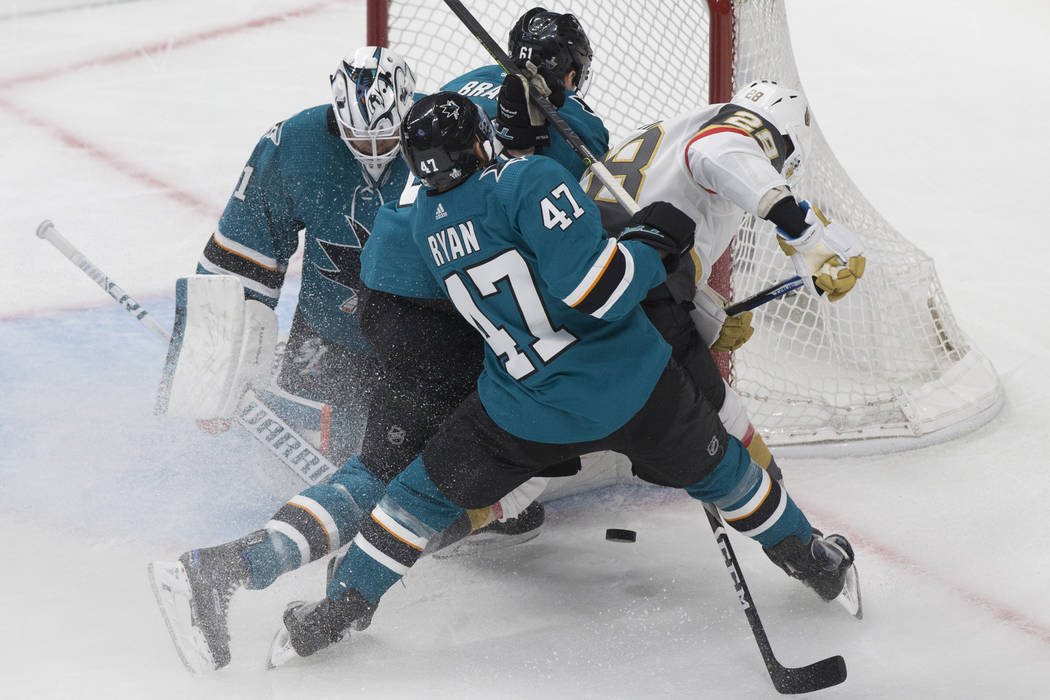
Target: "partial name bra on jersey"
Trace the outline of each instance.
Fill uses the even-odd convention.
[[[356,321],[357,291],[360,280],[360,252],[369,235],[378,209],[386,201],[398,198],[408,174],[407,165],[398,157],[378,187],[369,179],[338,134],[331,107],[323,104],[301,112],[273,127],[261,138],[247,162],[213,235],[199,260],[198,273],[234,274],[243,283],[247,297],[257,299],[273,307],[277,304],[289,260],[298,246],[298,232],[306,228],[302,280],[297,307],[307,325],[323,338],[356,352],[371,353]]]
[[[733,104],[718,104],[641,128],[610,151],[604,161],[611,173],[618,178],[625,189],[642,207],[656,200],[669,201],[696,221],[695,249],[701,265],[699,282],[707,282],[712,266],[729,245],[740,226],[744,211],[755,215],[762,196],[775,187],[787,184],[779,172],[786,150],[784,139],[775,128],[754,112]],[[601,204],[617,201],[589,172],[581,182],[590,197]]]
[[[469,98],[481,107],[493,119],[497,113],[497,97],[506,74],[498,65],[488,65],[471,71],[446,83],[440,90],[456,92]],[[593,153],[602,155],[608,148],[609,134],[603,122],[573,90],[567,90],[565,104],[557,111]],[[537,154],[547,156],[557,161],[577,178],[583,175],[585,167],[582,161],[556,129],[548,127],[551,139],[548,146],[537,150]]]

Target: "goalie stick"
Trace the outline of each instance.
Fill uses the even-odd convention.
[[[835,655],[802,667],[786,667],[777,660],[732,547],[721,519],[714,507],[704,503],[704,510],[721,551],[727,568],[735,586],[738,597],[775,689],[782,694],[799,694],[811,692],[840,684],[846,679],[847,671],[844,659],[841,655]]]
[[[253,390],[249,389],[238,405],[236,420],[251,436],[260,441],[278,460],[307,484],[314,485],[325,480],[336,471],[336,467],[321,453],[287,423]],[[49,242],[77,267],[81,270],[165,344],[170,342],[171,336],[143,307],[89,260],[57,230],[51,220],[45,220],[37,227],[36,236]]]
[[[566,141],[607,190],[612,194],[629,215],[633,215],[640,210],[639,205],[610,172],[601,160],[595,156],[559,113],[547,97],[530,90],[528,96],[540,109],[554,128],[564,137]],[[505,72],[524,78],[524,74],[460,0],[443,0],[449,8]],[[758,307],[802,286],[801,277],[792,277],[732,305],[725,310],[728,315],[735,315]]]
[[[836,656],[799,668],[784,667],[775,657],[721,520],[711,506],[705,504],[704,508],[716,540],[720,547],[755,639],[776,690],[785,694],[807,693],[841,683],[847,678],[844,657]],[[639,205],[593,154],[565,121],[546,97],[530,91],[529,96],[604,186],[612,193],[627,212],[633,215],[639,210]],[[470,12],[459,0],[443,0],[446,4],[493,58],[507,73],[525,78],[523,73]],[[731,306],[733,313],[741,313],[784,295],[802,285],[801,277],[794,277],[777,284]]]

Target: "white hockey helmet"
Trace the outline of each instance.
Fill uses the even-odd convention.
[[[399,155],[399,132],[401,121],[414,102],[415,79],[406,62],[397,54],[387,48],[367,46],[358,49],[351,58],[344,58],[331,76],[332,104],[341,137],[354,156],[362,165],[373,181],[379,182],[391,164]]]
[[[789,182],[796,181],[811,147],[811,117],[807,99],[801,91],[782,86],[771,80],[759,80],[751,83],[737,92],[731,99],[732,103],[752,110],[768,121],[790,142],[789,151],[785,157],[780,171]]]

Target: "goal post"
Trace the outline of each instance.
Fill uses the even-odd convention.
[[[817,203],[833,219],[839,220],[863,237],[868,263],[864,278],[848,296],[832,305],[804,293],[765,305],[755,312],[753,339],[721,363],[731,383],[745,399],[754,424],[778,454],[871,454],[923,446],[971,431],[994,416],[1003,402],[1000,382],[993,366],[960,329],[937,277],[932,259],[887,223],[846,175],[814,121],[812,148],[795,189],[797,196]],[[737,87],[758,79],[769,79],[804,90],[794,58],[783,0],[648,0],[644,2],[610,2],[606,0],[559,0],[527,2],[512,0],[468,0],[467,6],[495,38],[504,40],[517,16],[537,5],[578,16],[593,45],[594,59],[587,103],[605,120],[614,145],[635,128],[711,103],[728,101]],[[433,92],[454,76],[493,61],[440,0],[368,0],[368,42],[393,48],[411,63],[420,92]],[[715,273],[724,296],[741,299],[795,273],[776,243],[772,224],[747,216]],[[638,37],[658,38],[662,51],[653,51]]]

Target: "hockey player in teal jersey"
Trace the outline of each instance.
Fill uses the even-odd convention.
[[[333,405],[332,458],[339,464],[355,453],[363,433],[369,395],[378,375],[372,350],[363,336],[357,318],[360,254],[380,205],[398,196],[410,172],[399,155],[398,127],[415,97],[413,73],[402,58],[386,48],[363,47],[341,61],[331,76],[332,104],[309,108],[273,126],[256,145],[198,265],[198,272],[234,275],[243,284],[246,296],[276,307],[288,264],[304,231],[302,284],[278,383],[291,392]],[[226,614],[235,587],[265,588],[281,574],[334,551],[356,523],[353,498],[336,477],[329,484],[314,486],[286,502],[262,529],[221,546],[187,551],[175,562],[153,562],[150,567],[151,582],[179,654],[189,668],[198,672],[223,667],[230,661]],[[370,506],[377,497],[360,488],[354,495]],[[326,504],[333,517],[315,501],[333,492],[338,495]]]
[[[388,481],[414,459],[445,418],[474,388],[481,369],[482,345],[475,331],[457,312],[427,268],[411,236],[411,216],[418,187],[418,183],[408,185],[398,201],[388,203],[379,211],[372,234],[362,252],[362,282],[360,316],[363,329],[375,348],[387,381],[377,387],[360,460],[370,472]],[[527,55],[542,66],[541,77],[564,118],[596,153],[608,148],[608,132],[601,120],[580,99],[589,79],[592,53],[587,35],[575,16],[533,8],[518,18],[507,39],[510,55]],[[450,81],[442,88],[466,96],[492,116],[508,104],[503,85],[508,80],[499,66],[485,66]],[[538,151],[552,157],[576,176],[585,166],[559,133],[546,128],[504,123],[498,136],[506,147],[539,141]],[[521,527],[543,513],[539,504],[532,504],[514,526]],[[570,475],[580,467],[574,459],[547,472],[552,475]],[[502,514],[504,521],[525,504],[519,502]],[[466,524],[465,518],[452,530],[461,534]],[[474,516],[469,524],[475,528],[485,523]],[[399,436],[397,442],[387,439],[392,434]],[[536,495],[543,486],[533,483]],[[504,527],[498,522],[488,528]]]
[[[387,179],[380,190],[388,204],[380,210],[361,254],[361,280],[391,293],[359,288],[357,315],[360,323],[346,329],[363,335],[381,360],[393,367],[387,381],[372,387],[369,398],[369,416],[360,455],[348,460],[328,482],[310,487],[284,504],[262,530],[220,545],[188,551],[176,562],[151,563],[153,584],[180,656],[192,670],[200,672],[225,666],[230,661],[227,610],[232,595],[238,588],[263,589],[282,574],[337,551],[353,537],[359,521],[380,499],[387,483],[416,456],[458,402],[473,390],[481,365],[481,341],[456,312],[424,265],[410,235],[399,240],[398,216],[410,208],[393,209]],[[529,47],[537,58],[547,55],[558,60],[544,61],[550,76],[571,92],[577,84],[575,77],[589,72],[590,50],[586,37],[573,16],[528,11],[512,32],[511,50]],[[522,487],[501,500],[472,511],[445,534],[450,541],[480,527],[505,542],[528,536],[543,522],[543,508],[532,502],[540,487]],[[605,151],[607,134],[599,119],[575,101],[565,107],[577,128],[593,136],[595,147]],[[264,277],[266,270],[229,255],[227,267]],[[561,153],[567,167],[582,172],[583,165],[570,149]],[[402,174],[397,193],[409,178],[404,164],[385,172]],[[524,29],[526,20],[539,24],[540,34]],[[264,139],[265,153],[276,150]],[[353,367],[333,366],[333,370],[352,371]],[[487,106],[495,112],[496,103],[488,99]],[[246,210],[231,204],[242,217]],[[355,92],[367,95],[367,85]],[[216,257],[224,254],[210,245]],[[264,214],[261,203],[253,211]]]
[[[417,458],[392,483],[355,538],[319,602],[290,604],[271,650],[271,664],[311,654],[337,640],[358,621],[369,619],[381,596],[409,570],[431,538],[471,508],[497,499],[556,461],[607,448],[629,456],[636,476],[656,484],[682,488],[698,500],[715,505],[729,524],[767,548],[779,548],[785,568],[827,600],[835,599],[856,576],[851,549],[843,537],[819,535],[781,485],[751,459],[741,442],[726,433],[717,414],[670,355],[670,349],[638,305],[693,244],[693,221],[676,207],[658,201],[640,210],[616,239],[605,236],[598,211],[568,171],[540,155],[493,163],[491,126],[483,112],[459,94],[443,92],[418,100],[402,125],[402,147],[410,166],[427,189],[417,196],[412,233],[430,269],[458,310],[486,339],[485,363],[477,391],[464,401]]]
[[[332,103],[309,108],[271,127],[258,143],[242,171],[236,187],[199,262],[198,273],[233,274],[244,284],[246,296],[276,307],[289,260],[299,245],[299,233],[305,230],[301,287],[278,381],[289,392],[333,406],[332,459],[339,464],[355,452],[364,431],[367,394],[376,372],[371,349],[361,333],[357,316],[361,248],[367,240],[380,205],[397,197],[409,172],[399,154],[397,127],[414,98],[414,78],[407,64],[395,53],[385,48],[363,47],[341,62],[331,77]]]

